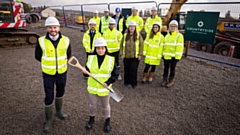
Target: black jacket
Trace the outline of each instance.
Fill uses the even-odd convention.
[[[35,59],[39,61],[40,62],[41,62],[42,54],[43,53],[41,48],[40,45],[39,40],[36,44],[35,51]],[[59,31],[59,38],[55,41],[54,41],[49,37],[49,33],[46,34],[46,38],[50,40],[54,46],[55,48],[56,49],[58,45],[59,41],[62,37],[61,33]],[[67,58],[68,60],[71,56],[71,43],[70,43],[68,48],[67,51]]]
[[[105,82],[102,83],[107,83],[105,84],[109,85],[115,82],[116,81],[119,74],[119,72],[117,66],[115,61],[113,71],[111,73],[111,77]],[[98,65],[99,67],[97,68],[100,68],[102,63],[104,59],[107,54],[103,55],[105,56],[100,56],[96,54],[94,55],[97,55],[98,61]],[[88,67],[87,68],[87,63],[85,67],[88,72],[90,71]],[[86,74],[82,74],[86,77],[88,77],[88,75]]]
[[[127,20],[123,19],[123,31],[121,31],[123,35],[125,33],[126,27],[126,21]],[[119,17],[118,24],[116,29],[119,30],[119,20],[125,17],[121,15]],[[115,19],[116,17],[116,15],[113,15],[112,18]]]

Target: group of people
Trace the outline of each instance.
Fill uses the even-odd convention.
[[[121,12],[120,8],[116,8],[116,15],[109,17],[109,10],[104,10],[105,16],[99,18],[97,10],[94,13],[94,17],[89,22],[89,30],[84,35],[82,41],[84,48],[85,48],[87,60],[85,66],[82,70],[84,76],[88,77],[87,86],[90,101],[89,114],[89,120],[85,126],[86,130],[90,130],[93,126],[96,113],[98,99],[100,99],[102,104],[102,108],[104,112],[105,121],[103,129],[104,132],[110,132],[111,128],[110,124],[111,110],[109,102],[110,98],[108,88],[111,88],[113,83],[117,80],[122,80],[119,71],[120,67],[119,58],[123,59],[124,69],[124,85],[126,86],[130,85],[135,89],[137,85],[137,77],[139,61],[144,57],[145,67],[143,73],[142,83],[152,82],[156,66],[160,65],[161,58],[164,60],[164,67],[163,80],[161,84],[164,87],[170,87],[173,85],[173,81],[175,74],[175,69],[177,62],[181,59],[184,47],[183,45],[184,41],[182,34],[178,32],[178,23],[176,20],[172,20],[169,25],[169,33],[165,36],[161,34],[162,22],[161,18],[157,16],[157,7],[152,7],[152,15],[146,20],[145,25],[141,17],[138,16],[138,11],[136,8],[132,8],[132,15],[125,21],[120,12]],[[53,17],[48,17],[45,22],[48,32],[45,36],[39,38],[35,51],[35,58],[41,62],[43,77],[45,96],[45,110],[46,122],[44,126],[44,131],[49,132],[52,128],[52,120],[54,93],[54,84],[56,84],[56,98],[55,100],[56,116],[63,120],[67,118],[67,115],[62,111],[63,97],[65,91],[67,67],[67,62],[71,55],[71,46],[69,38],[60,33],[60,25],[57,19]],[[104,84],[102,85],[97,82],[92,78],[87,76],[89,72]],[[146,31],[147,35],[145,41],[139,32],[143,29]]]

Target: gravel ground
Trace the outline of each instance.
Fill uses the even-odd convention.
[[[126,96],[119,104],[111,100],[111,111],[112,115],[111,120],[112,131],[108,134],[121,135],[131,135],[135,134],[140,135],[179,134],[177,135],[195,134],[204,135],[208,134],[215,135],[233,135],[240,134],[240,94],[239,90],[240,86],[240,72],[214,63],[201,61],[191,58],[183,58],[177,65],[175,81],[175,85],[171,89],[160,87],[163,71],[163,64],[157,67],[155,76],[152,84],[139,84],[136,90],[123,85],[123,81],[118,81],[113,85]],[[34,135],[42,134],[43,123],[45,122],[43,101],[44,95],[40,63],[34,59],[34,48],[24,48],[22,49],[12,49],[8,50],[0,49],[1,64],[0,69],[1,80],[0,81],[0,105],[1,109],[0,113],[1,117],[0,126],[0,135]],[[67,121],[62,121],[54,117],[53,131],[49,134],[67,135],[84,134],[104,134],[103,129],[104,120],[101,108],[99,103],[98,112],[92,131],[86,131],[84,128],[88,120],[88,109],[89,103],[86,82],[79,69],[71,67],[68,68],[68,77],[64,99],[64,110],[70,117]],[[86,62],[84,50],[81,43],[83,33],[76,29],[62,28],[62,33],[71,39],[73,55],[77,57],[82,64]],[[138,71],[138,80],[140,82],[144,66],[142,59]],[[35,29],[40,35],[45,35],[45,29]]]

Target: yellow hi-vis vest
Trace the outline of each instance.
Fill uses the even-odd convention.
[[[114,57],[108,56],[110,55],[105,55],[105,57],[99,69],[97,55],[90,55],[88,58],[87,64],[86,64],[89,69],[90,73],[96,78],[103,83],[107,81],[111,76],[111,72],[112,72],[114,68],[114,64],[115,60]],[[90,94],[94,94],[100,96],[107,96],[109,94],[109,90],[108,90],[105,88],[100,84],[92,78],[90,77],[88,77],[88,85],[87,89]],[[112,84],[111,84],[107,87],[111,88]]]
[[[103,36],[107,43],[107,48],[109,53],[111,53],[119,51],[120,47],[120,45],[122,37],[122,33],[120,31],[116,30],[116,28],[111,29],[113,30],[108,29],[104,32]]]
[[[144,28],[146,33],[150,33],[154,23],[157,22],[161,24],[160,29],[162,28],[162,20],[159,16],[158,18],[158,15],[156,15],[155,18],[149,17],[146,21]]]
[[[144,48],[143,55],[145,56],[145,60],[143,61],[147,64],[152,65],[160,65],[160,61],[162,57],[162,52],[164,40],[164,36],[159,32],[157,32],[157,33],[153,38],[149,39],[149,35],[148,34],[144,43]]]
[[[135,42],[135,48],[136,52],[135,53],[135,57],[138,58],[139,54],[139,34],[141,34],[137,32],[137,40]],[[125,33],[124,36],[123,45],[123,49],[122,47],[123,51],[122,49],[123,55],[125,58],[125,51],[126,41],[126,37],[127,33]]]
[[[144,25],[143,19],[137,15],[136,16],[132,16],[132,15],[128,17],[126,23],[127,29],[128,27],[128,23],[133,20],[134,21],[135,21],[137,25],[136,28],[137,32],[139,32],[143,29]]]
[[[108,16],[107,20],[104,15],[102,18],[101,16],[101,33],[104,33],[108,28],[109,27],[108,24],[111,18],[112,17]]]
[[[41,62],[42,72],[49,75],[55,75],[57,71],[60,75],[61,74],[67,71],[67,51],[70,41],[68,37],[64,36],[60,39],[58,45],[56,49],[49,39],[48,39],[44,36],[38,39],[43,53],[42,54]]]
[[[98,16],[97,18],[95,17],[91,18],[89,21],[89,23],[91,19],[93,19],[96,23],[96,31],[99,31],[100,21],[101,20]],[[88,25],[89,30],[90,29],[90,25]]]
[[[177,31],[173,32],[171,33],[173,34],[168,33],[165,38],[165,42],[163,48],[163,53],[164,59],[169,60],[173,58],[171,57],[175,57],[175,59],[180,60],[182,56],[184,48],[184,39],[182,34]]]
[[[118,25],[119,31],[122,32],[123,30],[123,25],[124,17],[123,17],[119,20]]]
[[[83,38],[82,43],[84,47],[86,52],[89,53],[90,53],[91,50],[94,50],[94,41],[98,38],[103,36],[97,31],[95,31],[95,34],[92,45],[92,49],[90,43],[90,38],[91,38],[89,34],[90,32],[90,30],[89,30],[84,34]]]

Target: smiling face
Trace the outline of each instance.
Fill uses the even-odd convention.
[[[106,47],[104,46],[98,46],[100,47],[96,47],[96,51],[99,56],[103,56],[106,52]]]
[[[153,30],[155,33],[159,31],[159,26],[158,25],[154,25],[153,28]]]
[[[60,27],[58,26],[47,26],[47,30],[52,37],[53,35],[53,37],[58,35],[59,31],[60,31]]]
[[[136,26],[129,26],[129,29],[130,33],[134,33],[134,32],[136,28]]]
[[[154,16],[158,15],[157,14],[157,10],[151,10],[151,14]]]
[[[111,29],[113,29],[115,26],[115,24],[111,24],[110,22],[109,27]]]
[[[95,30],[96,26],[96,24],[90,24],[91,30]]]
[[[138,10],[134,9],[133,11],[132,9],[132,15],[134,16],[138,15]]]
[[[174,24],[171,24],[170,27],[170,32],[173,32],[178,30],[178,26]]]

